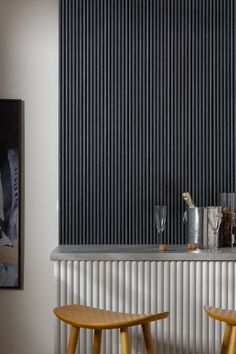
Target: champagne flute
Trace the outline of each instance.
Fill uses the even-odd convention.
[[[218,207],[209,207],[208,210],[208,224],[212,230],[214,235],[213,244],[211,244],[212,249],[211,247],[209,250],[209,252],[220,252],[218,249],[219,239],[218,235],[220,226],[222,219],[222,207],[220,206],[216,206]]]
[[[157,230],[158,236],[158,244],[162,244],[163,243],[161,239],[162,234],[165,228],[166,219],[167,207],[168,206],[162,205],[158,205],[154,206],[154,213],[155,225]]]

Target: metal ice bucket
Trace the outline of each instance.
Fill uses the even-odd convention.
[[[184,216],[184,221],[186,224],[186,239],[187,243],[196,243],[202,246],[202,247],[206,247],[211,243],[214,236],[213,232],[208,223],[208,208],[210,207],[196,207],[194,208],[188,208]]]

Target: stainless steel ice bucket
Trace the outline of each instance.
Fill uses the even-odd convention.
[[[212,231],[209,226],[208,223],[208,207],[196,207],[194,208],[188,208],[186,212],[185,212],[186,234],[186,239],[187,243],[197,243],[204,247],[207,247],[212,236]]]

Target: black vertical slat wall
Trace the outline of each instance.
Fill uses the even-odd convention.
[[[216,205],[219,192],[235,192],[235,142],[236,136],[235,113],[235,77],[236,49],[235,17],[236,5],[234,0],[61,0],[60,9],[60,244],[151,244],[156,242],[156,237],[153,216],[153,205],[158,204],[168,204],[167,226],[164,233],[167,243],[184,243],[185,237],[182,216],[185,207],[182,198],[182,191],[190,191],[197,205]]]

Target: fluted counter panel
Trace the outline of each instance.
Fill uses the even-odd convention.
[[[152,330],[155,346],[160,354],[218,354],[222,335],[222,328],[220,323],[208,318],[203,309],[204,304],[234,309],[236,305],[236,263],[232,261],[150,261],[54,261],[54,270],[57,292],[57,299],[56,306],[75,303],[83,304],[111,310],[139,313],[147,313],[166,310],[171,310],[169,319],[152,324]],[[70,329],[64,324],[56,320],[55,331],[55,354],[65,354]],[[102,354],[120,354],[120,343],[118,331],[106,331],[102,343]],[[92,332],[82,330],[77,353],[90,354],[92,349]],[[145,354],[143,339],[139,329],[133,328],[131,332],[133,354]]]

